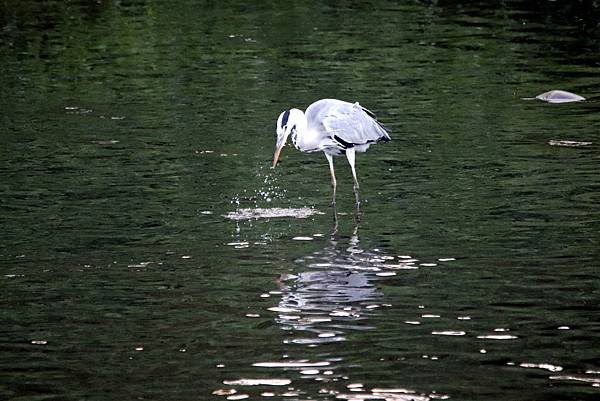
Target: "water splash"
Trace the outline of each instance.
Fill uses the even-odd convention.
[[[256,209],[270,203],[274,200],[284,200],[287,194],[287,190],[283,189],[279,186],[277,177],[269,172],[265,173],[263,172],[265,168],[261,165],[255,175],[262,184],[261,186],[250,190],[244,189],[241,194],[237,194],[233,196],[230,202],[232,204],[238,206],[244,203],[251,203]]]
[[[268,218],[285,218],[287,217],[303,219],[314,215],[325,214],[315,209],[306,207],[300,208],[244,208],[228,213],[222,216],[235,221]]]

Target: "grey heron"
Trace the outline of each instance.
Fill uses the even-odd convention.
[[[333,162],[333,156],[345,155],[350,165],[354,181],[353,187],[356,199],[357,210],[360,202],[359,193],[359,186],[355,166],[355,152],[366,152],[370,145],[382,141],[390,141],[389,130],[377,120],[375,114],[363,107],[357,102],[351,103],[335,99],[321,99],[309,105],[305,112],[295,108],[286,110],[279,115],[277,122],[277,139],[272,168],[276,167],[282,148],[286,145],[287,138],[291,135],[294,146],[302,152],[310,152],[323,151],[329,163],[333,193],[333,202],[335,206],[336,192],[336,180]]]

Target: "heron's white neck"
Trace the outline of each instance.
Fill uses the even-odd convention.
[[[309,151],[318,150],[319,144],[319,138],[317,132],[308,127],[308,122],[306,116],[302,111],[302,114],[298,113],[298,118],[294,121],[296,126],[296,132],[292,135],[292,139],[294,146],[298,149],[302,151]]]

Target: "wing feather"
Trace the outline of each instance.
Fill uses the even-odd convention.
[[[391,140],[387,128],[382,125],[375,117],[374,113],[356,103],[339,102],[329,109],[323,118],[322,123],[328,134],[336,136],[346,143],[351,144],[356,146],[369,144],[381,141],[387,141]]]
[[[305,113],[307,120],[308,130],[319,137],[318,141],[319,145],[316,150],[321,150],[335,154],[341,154],[347,149],[353,147],[360,152],[366,151],[371,144],[381,141],[390,141],[389,130],[377,120],[374,113],[357,103],[351,103],[335,99],[322,99],[309,105]]]

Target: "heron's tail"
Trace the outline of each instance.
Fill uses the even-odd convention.
[[[386,133],[387,134],[391,133],[392,131],[391,129],[387,127],[383,124],[377,120],[376,121],[377,123]],[[388,141],[392,139],[388,136],[390,135],[386,135]]]
[[[392,140],[389,134],[393,131],[387,127],[383,124],[377,120],[375,120],[375,121],[381,129],[380,131],[379,131],[381,135],[378,139],[377,142],[388,142]]]
[[[379,121],[378,121],[376,116],[373,112],[366,108],[362,106],[360,106],[364,112],[372,118],[378,125],[383,130],[382,134],[384,134],[378,139],[378,143],[380,141],[391,141],[391,137],[388,135],[393,131],[387,127]]]

